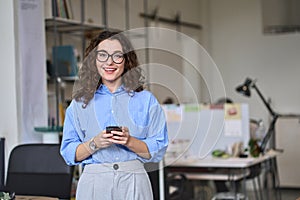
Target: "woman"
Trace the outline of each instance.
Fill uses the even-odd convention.
[[[144,162],[159,162],[164,156],[168,143],[167,129],[164,114],[157,100],[150,92],[143,90],[143,77],[139,68],[136,54],[127,38],[120,32],[103,31],[90,44],[86,50],[84,62],[79,71],[79,80],[75,82],[73,93],[73,99],[66,111],[61,149],[61,153],[68,165],[84,164],[84,169],[77,187],[76,200],[111,199],[153,199],[151,186],[148,176],[143,166]],[[122,129],[115,131],[106,131],[107,126],[118,126]]]

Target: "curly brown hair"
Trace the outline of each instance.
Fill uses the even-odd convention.
[[[99,35],[92,39],[88,47],[86,48],[84,58],[82,65],[79,70],[78,74],[78,78],[75,82],[73,90],[72,98],[78,101],[83,102],[83,107],[86,107],[89,102],[93,97],[97,89],[102,83],[101,77],[98,72],[96,65],[96,51],[98,44],[107,39],[112,40],[118,40],[121,44],[124,55],[125,60],[124,67],[124,71],[122,75],[122,82],[127,92],[131,95],[144,89],[144,78],[140,69],[138,61],[137,56],[128,38],[123,34],[119,31],[102,31]]]

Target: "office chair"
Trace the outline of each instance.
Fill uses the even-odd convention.
[[[191,191],[189,190],[191,189],[188,184],[188,181],[186,177],[183,173],[168,173],[166,177],[166,199],[171,200],[192,199],[191,198],[193,195]],[[170,188],[173,188],[173,190],[170,194]]]
[[[261,186],[260,176],[262,172],[262,167],[260,163],[259,165],[255,165],[250,168],[250,173],[247,177],[247,180],[252,180],[253,186],[254,192],[255,190],[255,195],[256,199],[260,199],[263,200],[262,185]]]
[[[7,191],[13,192],[17,195],[23,195],[42,196],[55,197],[61,199],[70,199],[71,195],[71,190],[74,167],[72,166],[68,166],[60,155],[60,144],[24,144],[15,147],[10,154],[7,173],[7,178],[5,187]]]
[[[257,164],[259,165],[255,165],[249,168],[249,174],[246,178],[246,182],[248,180],[252,180],[255,197],[256,200],[262,200],[264,199],[263,196],[261,184],[260,179],[260,177],[262,170],[261,164]],[[235,182],[237,183],[233,183],[235,188],[233,192],[232,191],[224,192],[218,192],[213,196],[212,200],[225,199],[231,200],[239,199],[237,200],[244,199],[248,199],[244,194],[236,192],[240,189],[236,188],[237,187],[241,187],[241,182]],[[258,183],[258,187],[257,189],[257,185]]]

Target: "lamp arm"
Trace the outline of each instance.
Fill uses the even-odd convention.
[[[270,125],[266,134],[261,143],[261,152],[263,152],[264,153],[266,146],[268,142],[272,135],[274,135],[275,129],[275,125],[278,118],[278,115],[275,114],[273,117],[273,119]]]
[[[270,112],[273,117],[276,115],[277,115],[272,109],[270,106],[270,105],[263,96],[259,89],[258,88],[254,83],[252,86],[256,91],[260,97],[267,108],[269,112]]]

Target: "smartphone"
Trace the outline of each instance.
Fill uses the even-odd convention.
[[[106,128],[106,133],[111,133],[111,131],[118,131],[122,132],[122,128],[119,126],[109,126],[107,127]],[[120,136],[115,134],[114,134],[113,136]]]

